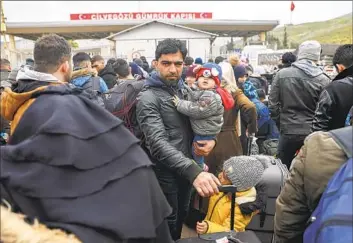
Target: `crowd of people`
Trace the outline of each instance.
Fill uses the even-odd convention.
[[[229,230],[230,216],[230,196],[219,192],[220,185],[235,185],[237,189],[235,231],[244,231],[254,215],[261,210],[265,191],[257,185],[275,155],[292,171],[276,203],[275,229],[276,243],[302,242],[307,222],[332,176],[347,159],[345,153],[326,131],[345,128],[352,134],[353,100],[353,50],[351,44],[339,46],[332,61],[339,74],[332,81],[316,63],[320,60],[321,46],[317,41],[306,41],[299,46],[298,54],[286,53],[270,87],[261,68],[255,68],[235,54],[229,58],[217,57],[204,63],[202,59],[187,56],[188,50],[181,40],[167,39],[160,41],[155,51],[155,57],[150,66],[145,57],[131,60],[111,58],[106,63],[101,56],[90,56],[82,51],[72,56],[71,47],[64,38],[54,34],[43,36],[36,41],[32,59],[28,59],[25,64],[12,70],[9,60],[1,59],[1,199],[14,213],[3,213],[9,218],[19,213],[38,220],[49,229],[59,229],[44,236],[42,227],[34,227],[31,235],[7,226],[1,215],[2,242],[7,243],[6,237],[16,237],[24,242],[32,242],[28,237],[48,237],[52,237],[51,242],[159,242],[167,243],[181,239],[183,225],[189,209],[192,189],[202,197],[209,198],[206,218],[198,223],[195,229],[199,235]],[[139,84],[131,104],[121,94],[134,84]],[[266,141],[274,141],[276,151],[269,155]],[[124,104],[123,109],[113,113],[114,102]],[[252,152],[256,145],[260,151]],[[122,118],[121,113],[129,115]]]

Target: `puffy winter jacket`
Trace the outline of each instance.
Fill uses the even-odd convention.
[[[224,108],[222,104],[222,100],[219,94],[214,90],[193,90],[189,89],[189,100],[180,100],[177,106],[177,110],[190,118],[192,128],[194,133],[198,135],[207,136],[214,136],[218,134],[221,130],[223,123],[223,118]]]
[[[326,188],[328,182],[333,175],[347,160],[345,153],[339,145],[334,140],[328,132],[315,132],[307,137],[299,153],[292,163],[292,167],[290,172],[290,176],[276,201],[275,227],[276,243],[299,243],[303,242],[303,234],[306,228],[308,220],[318,204],[322,194]],[[347,128],[348,132],[352,133],[352,127]]]
[[[269,97],[269,108],[273,119],[277,124],[280,123],[280,128],[281,134],[289,134],[306,135],[310,134],[310,130],[315,113],[317,102],[322,91],[330,82],[329,78],[320,67],[317,66],[311,61],[303,59],[292,64],[292,66],[281,70],[277,74],[274,79]]]
[[[220,193],[211,197],[209,203],[208,212],[205,221],[208,225],[208,229],[206,233],[212,233],[229,231],[231,218],[229,213],[231,209],[231,199],[228,194]],[[234,229],[239,232],[245,231],[246,226],[249,224],[253,216],[257,214],[258,210],[248,215],[243,215],[240,209],[239,205],[256,201],[256,189],[253,187],[246,191],[236,193],[236,204],[234,218]]]

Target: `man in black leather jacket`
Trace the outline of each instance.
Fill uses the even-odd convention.
[[[269,107],[272,119],[279,125],[281,134],[278,149],[278,156],[282,161],[289,168],[297,150],[299,150],[303,144],[305,137],[310,134],[311,126],[314,116],[316,107],[320,94],[325,86],[329,84],[330,80],[328,76],[324,73],[322,69],[315,64],[320,60],[321,46],[317,41],[305,41],[299,47],[298,56],[297,61],[293,63],[290,67],[280,70],[276,75],[274,79],[269,97]]]
[[[337,49],[333,59],[333,64],[336,68],[339,74],[336,77],[321,93],[319,102],[318,102],[313,123],[311,128],[313,132],[318,131],[327,131],[344,127],[346,119],[350,109],[353,105],[353,44],[347,44],[341,46]]]
[[[180,40],[170,39],[165,39],[158,44],[156,51],[156,69],[146,81],[146,87],[140,94],[136,108],[136,115],[139,126],[144,136],[146,149],[152,161],[155,165],[155,172],[160,185],[169,203],[173,209],[173,213],[168,217],[168,222],[171,234],[174,240],[178,240],[181,236],[181,232],[184,219],[187,213],[190,200],[191,184],[193,185],[201,196],[208,196],[218,193],[217,185],[220,185],[218,179],[212,174],[203,171],[192,159],[191,147],[193,139],[193,134],[188,117],[185,116],[177,111],[173,102],[173,96],[177,95],[182,99],[186,97],[186,92],[181,76],[183,68],[183,64],[187,51],[186,47]],[[209,141],[202,141],[195,145],[196,154],[206,156],[215,147],[215,140]]]

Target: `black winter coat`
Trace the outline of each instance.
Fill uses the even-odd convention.
[[[277,73],[273,82],[269,98],[269,108],[272,118],[275,122],[280,124],[280,128],[281,134],[287,134],[306,135],[310,134],[311,127],[319,97],[322,91],[330,82],[329,78],[320,67],[317,67],[313,62],[303,59],[292,64],[292,66],[281,70]]]
[[[320,99],[317,105],[315,115],[312,126],[312,131],[327,131],[336,129],[341,128],[345,126],[345,122],[350,109],[353,105],[353,66],[338,74],[337,76],[323,91],[320,96]]]
[[[114,86],[117,82],[117,76],[113,69],[114,68],[110,65],[106,65],[104,69],[99,72],[98,75],[99,76],[104,80],[109,90],[110,89],[114,87]]]
[[[166,220],[172,211],[162,192],[152,168],[151,162],[138,144],[138,140],[123,126],[122,121],[80,94],[80,89],[71,89],[69,85],[54,85],[33,93],[32,98],[36,98],[33,104],[25,111],[10,140],[9,145],[1,147],[1,182],[8,194],[1,192],[1,196],[13,203],[24,214],[32,218],[37,218],[43,223],[50,227],[63,229],[76,235],[84,243],[117,243],[122,242],[161,243],[172,242]],[[11,194],[12,198],[6,197]]]
[[[198,174],[202,172],[201,168],[192,160],[191,148],[193,139],[193,133],[190,125],[189,118],[178,112],[172,100],[174,93],[181,97],[185,95],[181,80],[179,88],[167,87],[162,81],[158,79],[155,73],[146,82],[147,88],[141,92],[136,108],[136,115],[139,126],[145,138],[146,147],[149,152],[152,162],[172,177],[178,175],[186,179],[192,183]]]

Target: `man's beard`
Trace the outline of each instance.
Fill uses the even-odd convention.
[[[158,70],[157,72],[158,76],[162,82],[168,86],[174,86],[178,84],[180,77],[175,79],[176,80],[168,80],[168,77],[162,77],[160,72]]]

